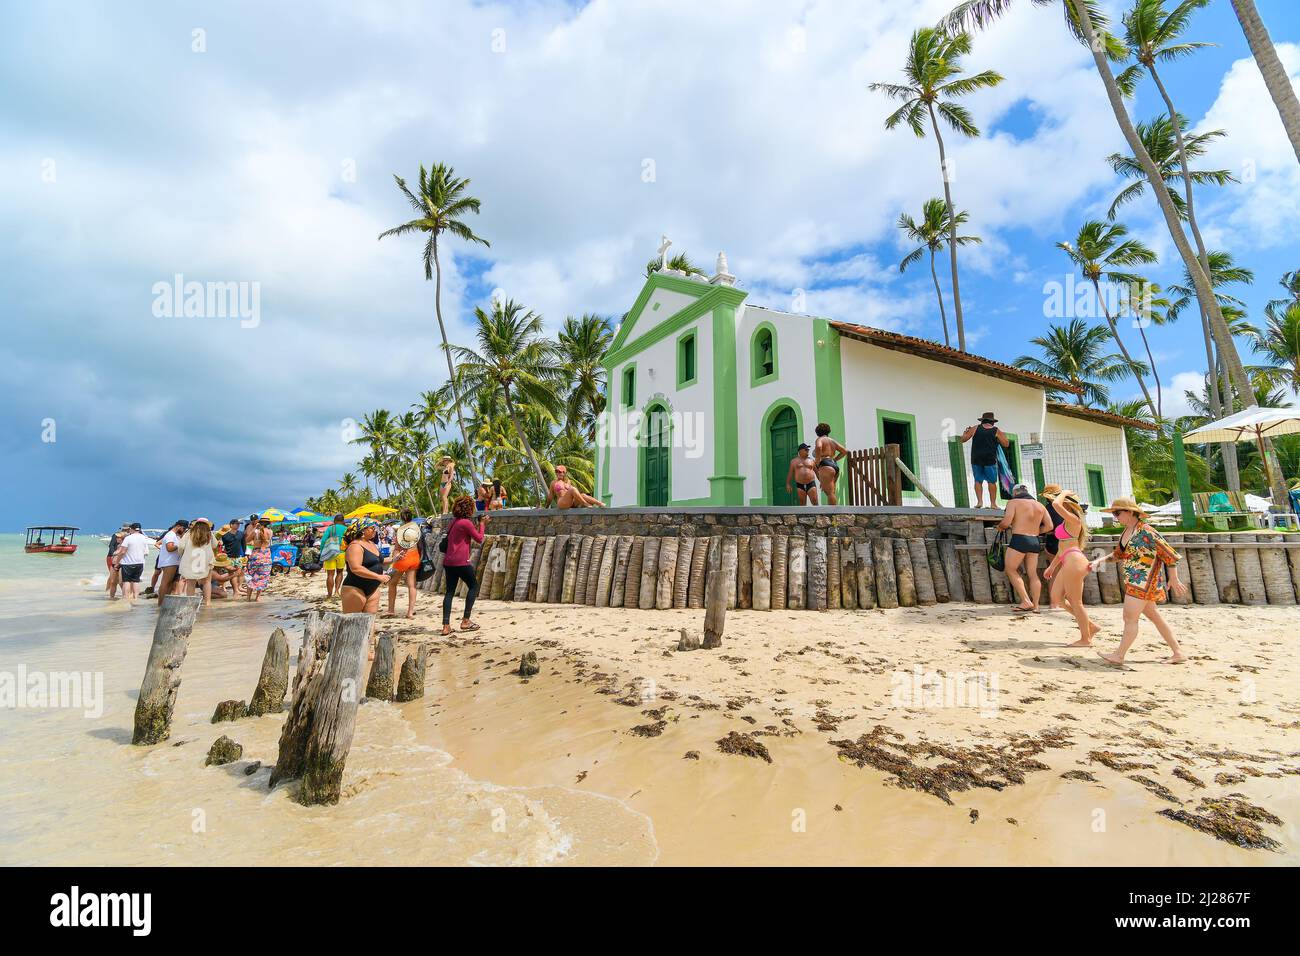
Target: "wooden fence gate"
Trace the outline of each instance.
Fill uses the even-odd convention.
[[[900,506],[902,502],[902,476],[897,464],[901,449],[898,444],[888,444],[882,447],[852,451],[847,455],[848,469],[848,504],[852,506]]]

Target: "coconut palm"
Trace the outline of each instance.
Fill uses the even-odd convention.
[[[381,233],[378,238],[411,234],[420,234],[426,237],[423,255],[426,279],[435,279],[435,307],[457,418],[463,442],[469,445],[461,409],[461,402],[440,302],[441,284],[441,267],[439,255],[439,236],[445,232],[464,241],[489,246],[488,241],[476,235],[462,219],[470,213],[479,214],[480,200],[466,194],[470,180],[457,178],[452,168],[443,164],[434,164],[428,171],[420,164],[417,192],[412,192],[400,176],[394,176],[398,188],[416,211],[417,217]],[[467,465],[474,481],[473,464],[470,460]]]
[[[605,408],[606,371],[603,362],[613,338],[613,332],[609,321],[603,317],[586,313],[579,318],[567,317],[558,335],[557,344],[564,373],[570,387],[566,408],[566,427],[578,430],[589,440],[594,440],[598,418]]]
[[[966,32],[948,33],[936,28],[922,28],[912,33],[904,72],[907,82],[903,84],[872,83],[869,88],[901,102],[901,106],[886,118],[885,127],[891,130],[905,122],[919,139],[926,136],[926,119],[936,140],[943,180],[949,231],[949,252],[954,310],[960,350],[964,352],[966,348],[957,259],[957,215],[952,198],[950,169],[939,122],[940,116],[952,130],[966,137],[978,137],[980,133],[967,109],[954,99],[1002,82],[1002,76],[991,69],[968,77],[962,74],[961,58],[970,52],[972,40]]]
[[[1261,377],[1271,386],[1282,386],[1293,392],[1300,392],[1300,301],[1294,301],[1281,310],[1274,309],[1269,315],[1263,328],[1250,327],[1247,332],[1256,353],[1264,357],[1270,365],[1261,371]]]
[[[359,427],[361,434],[352,440],[352,444],[364,444],[368,446],[373,460],[371,472],[362,471],[366,476],[381,479],[383,474],[382,466],[394,441],[397,426],[390,412],[385,409],[380,409],[363,416]]]
[[[900,261],[899,267],[900,273],[916,262],[928,251],[930,269],[942,320],[945,345],[950,345],[948,326],[942,293],[935,266],[935,254],[953,239],[954,232],[948,220],[948,212],[945,200],[935,197],[925,201],[919,223],[906,213],[900,215],[897,225],[911,241],[920,244]],[[955,236],[958,245],[979,244],[983,240],[976,236]],[[969,218],[965,210],[956,214],[956,227],[963,226]]]
[[[1208,275],[1184,234],[1178,210],[1170,200],[1159,170],[1142,143],[1124,102],[1125,91],[1111,69],[1110,60],[1124,57],[1123,44],[1110,35],[1096,0],[1060,0],[1070,29],[1088,48],[1117,123],[1132,154],[1141,166],[1159,206],[1169,233],[1207,310],[1210,329],[1231,382],[1245,401],[1250,401],[1254,393],[1229,328],[1213,292]],[[942,22],[947,29],[961,29],[968,25],[983,27],[1010,9],[1017,0],[964,0]],[[1047,6],[1058,0],[1030,0],[1034,5]]]
[[[1106,385],[1130,375],[1142,375],[1148,370],[1140,363],[1131,364],[1121,355],[1108,352],[1106,346],[1112,335],[1106,327],[1090,325],[1082,318],[1074,318],[1065,326],[1050,325],[1046,335],[1032,338],[1030,342],[1041,350],[1041,356],[1023,355],[1014,360],[1014,366],[1042,375],[1065,380],[1079,390],[1074,399],[1080,406],[1101,407],[1109,401],[1109,391]],[[1053,392],[1049,397],[1059,400],[1065,397]]]
[[[447,421],[448,404],[441,394],[435,390],[426,390],[420,393],[419,400],[411,405],[411,409],[417,413],[421,426],[432,429],[435,443],[440,443],[439,429],[445,426]]]
[[[1270,318],[1276,318],[1289,309],[1292,304],[1300,303],[1300,270],[1285,273],[1279,281],[1286,293],[1284,297],[1271,300],[1265,305],[1265,314]]]
[[[558,391],[563,382],[555,346],[542,336],[542,318],[515,301],[494,302],[491,312],[475,309],[477,350],[452,346],[459,365],[457,377],[470,393],[500,397],[517,438],[533,469],[540,490],[546,486],[546,479],[521,423],[521,410],[545,416],[549,421],[555,421],[563,404]]]
[[[1288,73],[1279,58],[1270,37],[1253,0],[1232,0],[1233,7],[1280,118],[1299,161],[1300,157],[1300,104]]]
[[[1104,278],[1111,282],[1129,285],[1141,281],[1135,274],[1124,270],[1128,267],[1155,263],[1157,256],[1139,240],[1126,238],[1129,230],[1121,223],[1109,224],[1089,219],[1079,230],[1074,242],[1063,241],[1056,244],[1078,268],[1086,280],[1090,282],[1114,339],[1127,365],[1134,369],[1137,365],[1128,351],[1119,332],[1116,317],[1112,312],[1101,289],[1100,282]],[[1159,419],[1159,410],[1148,389],[1144,377],[1135,373],[1135,377],[1149,406],[1152,415]]]
[[[1200,134],[1185,135],[1187,120],[1180,113],[1177,124],[1165,114],[1147,123],[1139,122],[1137,126],[1139,135],[1148,152],[1159,168],[1172,202],[1186,221],[1194,215],[1194,207],[1187,197],[1191,194],[1190,187],[1181,195],[1176,187],[1185,183],[1177,137],[1183,136],[1185,155],[1190,158],[1196,158],[1204,154],[1211,143],[1227,134],[1222,129]],[[1140,164],[1134,157],[1115,153],[1107,157],[1108,164],[1124,179],[1134,180],[1117,194],[1108,211],[1108,218],[1114,219],[1120,207],[1144,195],[1149,186]],[[1188,170],[1188,178],[1193,185],[1225,185],[1237,181],[1228,169],[1213,170]]]

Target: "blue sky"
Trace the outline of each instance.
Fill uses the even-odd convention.
[[[449,249],[443,299],[453,338],[465,339],[465,317],[497,288],[542,313],[553,328],[568,314],[624,312],[662,232],[707,268],[721,249],[753,301],[784,309],[801,289],[809,312],[934,337],[942,335],[927,269],[898,274],[897,215],[942,192],[934,144],[881,126],[891,106],[866,84],[899,79],[907,35],[948,9],[950,2],[644,2],[488,4],[445,0],[437,4],[79,3],[9,7],[0,39],[1,276],[6,335],[0,343],[0,445],[7,461],[0,529],[59,519],[99,529],[123,519],[159,526],[180,515],[222,518],[270,505],[296,506],[355,462],[347,422],[379,406],[400,411],[440,380],[431,286],[421,275],[418,242],[375,238],[407,214],[390,178],[441,160],[471,178],[484,210],[474,225],[491,250]],[[1026,5],[976,39],[968,69],[999,69],[1006,82],[967,101],[985,136],[951,145],[957,163],[954,197],[985,244],[963,256],[962,287],[973,350],[1013,360],[1045,326],[1043,284],[1064,281],[1067,263],[1054,244],[1106,209],[1117,185],[1104,157],[1123,146],[1087,54],[1063,33],[1059,11]],[[1226,0],[1196,15],[1190,37],[1219,44],[1165,70],[1167,85],[1193,126],[1230,132],[1206,163],[1231,169],[1248,182],[1197,195],[1207,241],[1256,271],[1256,286],[1241,293],[1256,317],[1283,272],[1295,268],[1300,174]],[[157,314],[155,284],[185,281],[257,284],[257,319]],[[1191,383],[1204,367],[1198,329],[1191,316],[1152,335],[1165,382]],[[1149,199],[1123,214],[1132,231],[1162,254],[1152,279],[1175,282],[1183,271]],[[1300,75],[1300,13],[1290,0],[1257,3],[1293,75]],[[1141,88],[1131,110],[1144,120],[1159,111],[1154,90]]]

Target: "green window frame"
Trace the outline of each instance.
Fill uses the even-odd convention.
[[[1091,507],[1095,509],[1103,508],[1109,503],[1106,499],[1106,487],[1103,467],[1095,464],[1085,464],[1084,469],[1087,487],[1087,500]],[[1094,475],[1101,493],[1100,500],[1093,501],[1093,491],[1092,484]]]
[[[887,422],[896,425],[904,425],[908,430],[909,440],[906,447],[902,449],[902,457],[905,463],[913,473],[918,473],[917,454],[917,437],[916,418],[912,414],[881,409],[877,409],[878,445],[882,447],[887,443],[885,439],[885,426]],[[913,482],[904,475],[902,479],[903,498],[921,498],[921,495]]]
[[[681,389],[697,383],[698,377],[699,362],[697,329],[693,327],[679,336],[677,340],[677,388]]]
[[[635,391],[636,373],[636,363],[629,363],[620,371],[620,403],[623,408],[634,408],[636,399]]]
[[[779,376],[778,355],[778,340],[776,328],[769,322],[762,322],[756,328],[751,337],[750,356],[751,386],[753,387],[777,380]],[[770,341],[771,370],[767,371],[766,364],[761,357],[761,346],[764,341]]]
[[[964,451],[965,447],[958,436],[948,439],[948,452],[954,492],[954,506],[958,508],[968,508],[970,504],[968,481]]]
[[[1033,458],[1032,462],[1036,491],[1041,496],[1042,490],[1046,484],[1045,472],[1043,462],[1041,458]]]

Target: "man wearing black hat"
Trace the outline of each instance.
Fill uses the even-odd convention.
[[[992,411],[984,412],[977,423],[967,428],[962,435],[961,443],[971,441],[971,465],[977,508],[983,508],[983,485],[987,485],[989,496],[989,507],[997,507],[998,468],[997,446],[1009,447],[1009,439],[996,424],[998,420]]]
[[[786,491],[793,494],[796,487],[798,490],[797,497],[800,505],[818,505],[818,476],[808,443],[800,443],[796,457],[791,460],[787,474]]]

